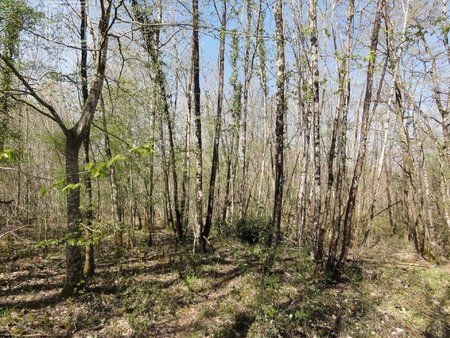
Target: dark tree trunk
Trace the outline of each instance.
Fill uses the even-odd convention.
[[[85,207],[86,211],[84,216],[87,228],[86,232],[88,239],[88,243],[85,248],[85,252],[84,273],[86,277],[93,277],[95,269],[94,252],[94,245],[92,242],[92,233],[91,229],[93,218],[93,201],[92,180],[90,175],[87,172],[84,177],[85,190],[86,194],[85,201]],[[90,139],[89,135],[83,143],[85,157],[84,160],[85,164],[90,162],[89,150],[90,144]]]
[[[283,17],[282,0],[277,0],[275,9],[276,32],[277,54],[277,81],[276,104],[276,115],[275,136],[276,140],[275,149],[275,189],[273,211],[273,244],[276,246],[281,239],[281,222],[282,212],[283,190],[284,151],[284,136],[285,96],[284,90],[285,74],[284,36],[283,31]]]
[[[80,71],[82,87],[82,105],[86,104],[89,94],[88,90],[87,71],[87,59],[88,55],[87,46],[87,5],[86,0],[80,0],[80,6],[81,20],[80,29],[81,51],[81,67]],[[85,173],[84,177],[85,193],[86,191],[85,202],[85,213],[84,217],[86,225],[86,234],[88,239],[93,236],[91,229],[93,217],[93,205],[92,180],[89,173]],[[84,273],[86,277],[92,277],[95,269],[94,256],[94,245],[90,240],[85,249]],[[90,130],[88,130],[86,139],[83,141],[84,155],[84,163],[87,164],[90,162],[90,158],[89,154],[90,150]]]
[[[206,239],[208,238],[211,228],[214,209],[215,191],[215,184],[217,172],[219,164],[219,146],[221,134],[222,117],[224,90],[224,79],[225,57],[225,47],[226,15],[226,0],[222,0],[222,10],[221,27],[219,53],[219,81],[217,109],[215,132],[213,144],[213,151],[211,172],[210,179],[207,212],[203,234],[201,240],[201,250],[205,252],[206,246]]]
[[[193,52],[192,56],[193,58],[193,85],[194,109],[195,123],[196,147],[196,214],[197,214],[195,235],[196,241],[196,245],[201,245],[203,229],[203,175],[202,152],[202,132],[201,109],[201,104],[200,100],[201,96],[200,81],[199,56],[199,15],[198,0],[193,0],[193,34],[192,38]]]
[[[83,261],[80,247],[78,242],[81,238],[81,231],[80,227],[82,220],[82,216],[80,210],[80,190],[79,186],[72,189],[68,189],[67,196],[67,225],[66,252],[66,274],[64,286],[60,296],[64,297],[71,296],[77,289],[82,287],[83,275]],[[78,185],[80,180],[79,175],[79,161],[78,157],[81,144],[80,138],[70,134],[67,137],[65,149],[66,167],[66,185]]]
[[[351,47],[351,33],[354,16],[355,7],[354,0],[348,1],[345,48],[342,62],[339,71],[339,89],[340,93],[333,135],[333,140],[336,136],[335,144],[331,146],[328,167],[329,172],[328,179],[328,186],[326,208],[326,214],[331,213],[331,234],[328,251],[328,257],[326,265],[327,272],[332,272],[335,264],[340,235],[343,207],[343,184],[346,174],[346,156],[347,134],[347,127],[348,123],[347,119],[350,96],[350,84],[349,71]],[[333,162],[336,155],[337,161],[336,177],[334,177],[333,170]],[[334,206],[331,202],[331,195],[334,182],[336,183],[334,190]]]

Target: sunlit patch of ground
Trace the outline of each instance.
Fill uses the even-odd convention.
[[[169,234],[159,233],[158,245],[150,249],[143,246],[128,251],[128,256],[118,261],[113,260],[104,247],[98,260],[96,275],[85,292],[77,298],[61,301],[57,296],[63,281],[64,267],[61,247],[46,253],[37,251],[3,261],[0,272],[0,335],[61,336],[137,337],[201,337],[205,336],[228,337],[418,337],[450,337],[450,277],[448,265],[435,266],[414,254],[412,248],[404,243],[378,245],[365,250],[351,261],[340,282],[331,282],[315,272],[314,265],[305,254],[294,248],[281,247],[273,259],[269,251],[259,246],[249,246],[227,241],[213,243],[215,249],[204,255],[192,254],[191,248],[174,247]]]

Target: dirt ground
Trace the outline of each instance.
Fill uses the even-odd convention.
[[[223,240],[212,242],[214,249],[206,255],[193,254],[191,248],[175,247],[167,233],[161,232],[154,247],[148,248],[143,245],[127,250],[127,256],[120,260],[114,260],[107,247],[103,246],[98,254],[96,274],[86,290],[77,298],[62,301],[58,297],[64,274],[63,248],[16,250],[1,258],[0,275],[0,336],[140,337],[381,337],[450,337],[450,270],[447,262],[437,266],[416,255],[409,244],[393,240],[366,247],[363,253],[355,253],[341,281],[332,283],[319,274],[306,254],[294,247],[284,246],[279,249],[274,259],[267,249]]]

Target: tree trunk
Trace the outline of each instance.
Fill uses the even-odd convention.
[[[85,211],[84,220],[86,224],[86,231],[85,231],[88,242],[85,247],[84,275],[87,277],[92,277],[95,269],[94,254],[94,246],[92,242],[92,232],[91,228],[93,219],[93,206],[92,179],[90,173],[85,173],[84,177],[85,193],[86,191],[85,202]],[[80,71],[81,79],[82,104],[85,105],[89,95],[88,89],[87,72],[87,59],[88,55],[87,46],[87,5],[86,0],[80,0],[80,7],[81,20],[80,29],[81,53]],[[87,164],[90,162],[90,130],[88,130],[86,139],[83,141],[84,157],[84,163]]]
[[[329,212],[331,215],[331,232],[326,267],[326,271],[330,272],[334,269],[341,228],[341,218],[343,207],[343,181],[345,180],[346,170],[347,122],[348,108],[350,97],[350,80],[349,76],[351,45],[351,34],[355,8],[354,0],[348,1],[346,31],[346,38],[343,56],[339,68],[339,99],[334,126],[332,143],[330,150],[328,168],[328,181],[326,201],[325,205],[326,211],[326,220]],[[334,182],[336,182],[334,189],[334,206],[331,202],[331,196]],[[334,174],[334,160],[336,156],[337,162],[336,176]]]
[[[162,111],[165,121],[167,125],[168,133],[170,164],[172,174],[173,192],[173,202],[175,214],[175,230],[178,240],[182,240],[184,234],[182,222],[182,213],[180,209],[180,203],[178,185],[178,179],[176,161],[176,154],[174,138],[174,130],[172,118],[170,114],[166,88],[166,81],[159,55],[160,26],[162,14],[161,2],[159,5],[159,19],[154,23],[141,8],[136,0],[132,0],[132,5],[133,11],[137,21],[141,24],[141,30],[145,43],[146,50],[152,62],[152,71],[155,78],[154,82],[156,86],[155,95],[156,100]],[[171,196],[166,197],[170,199]]]
[[[310,31],[311,57],[311,81],[312,101],[311,105],[313,122],[313,135],[314,167],[314,196],[315,198],[313,220],[313,230],[315,233],[315,258],[317,261],[321,261],[323,257],[323,245],[325,229],[324,225],[321,221],[321,171],[320,136],[320,117],[319,96],[320,92],[319,83],[318,52],[317,4],[317,0],[309,0],[308,17]]]
[[[277,49],[277,80],[276,103],[276,118],[275,135],[276,139],[275,152],[275,186],[273,212],[273,242],[272,244],[277,245],[281,239],[281,222],[282,212],[283,190],[284,153],[284,137],[285,99],[285,60],[283,22],[283,17],[282,0],[277,0],[275,6],[276,37]]]
[[[403,49],[406,33],[409,11],[409,1],[407,1],[405,7],[402,35],[397,53],[395,57],[394,70],[393,72],[394,82],[390,91],[388,101],[388,107],[392,106],[395,96],[395,81],[397,81],[399,74],[399,67],[400,61],[403,55]],[[383,132],[383,141],[376,172],[376,185],[380,185],[381,179],[382,171],[386,154],[389,133],[390,121],[390,112],[387,108]],[[361,246],[366,242],[373,223],[375,215],[375,208],[378,196],[379,189],[375,189],[369,209],[369,221],[362,241]],[[393,50],[388,50],[388,53],[393,53],[394,46],[391,46],[388,42],[388,49],[389,47]],[[388,6],[386,6],[386,11],[388,10]],[[386,25],[389,29],[389,24]]]
[[[241,128],[240,143],[242,156],[241,165],[241,177],[239,195],[239,219],[243,219],[244,215],[245,203],[247,191],[247,134],[248,104],[249,87],[251,78],[251,71],[252,73],[250,58],[250,34],[252,19],[252,0],[247,0],[247,15],[246,40],[244,56],[244,81],[242,91],[242,99]]]
[[[187,87],[186,92],[187,108],[185,113],[184,130],[184,148],[183,171],[182,193],[181,206],[181,213],[184,226],[185,226],[185,232],[189,223],[189,214],[190,206],[189,202],[190,188],[190,178],[191,160],[190,162],[191,151],[190,147],[191,143],[191,131],[192,97],[193,69],[194,50],[191,47],[191,55],[189,67],[189,73]]]
[[[193,34],[192,38],[193,52],[193,82],[194,86],[193,90],[194,102],[195,129],[196,141],[196,212],[197,216],[196,221],[195,238],[195,242],[194,246],[201,245],[203,229],[203,175],[202,152],[202,136],[201,105],[200,100],[201,96],[200,81],[199,56],[199,15],[198,0],[193,0]]]
[[[66,249],[66,273],[64,286],[61,292],[61,297],[66,297],[70,296],[83,287],[83,261],[80,247],[78,242],[81,238],[81,228],[82,216],[80,210],[80,189],[78,185],[80,180],[79,177],[79,161],[78,157],[81,144],[81,140],[77,137],[69,134],[66,140],[65,152],[66,164],[66,184],[75,186],[67,190],[67,226]]]
[[[339,270],[345,264],[350,246],[352,235],[352,219],[359,185],[359,181],[362,171],[367,149],[367,141],[368,137],[370,116],[369,116],[372,98],[373,76],[375,70],[377,50],[381,21],[382,12],[385,4],[385,0],[377,0],[377,5],[374,24],[371,36],[367,70],[365,95],[363,104],[361,134],[361,139],[359,147],[352,179],[350,187],[348,200],[343,223],[344,233],[341,251],[339,259]]]
[[[94,245],[92,241],[92,230],[91,230],[93,218],[93,203],[92,180],[90,174],[86,173],[84,177],[85,190],[86,194],[85,199],[85,209],[86,209],[84,217],[86,224],[86,232],[88,243],[86,244],[85,251],[84,274],[87,277],[93,277],[95,269],[94,252]],[[85,156],[84,161],[86,164],[90,162],[89,150],[90,144],[89,135],[83,143],[84,151]]]
[[[227,20],[226,13],[226,0],[222,0],[222,7],[221,30],[220,35],[219,58],[219,86],[218,90],[216,123],[213,144],[213,150],[211,171],[209,189],[207,212],[204,229],[201,240],[201,250],[205,252],[206,246],[206,240],[208,237],[211,229],[213,213],[214,212],[215,186],[216,177],[219,164],[219,146],[221,134],[222,117],[224,90],[224,79],[225,57],[225,43],[226,21]]]

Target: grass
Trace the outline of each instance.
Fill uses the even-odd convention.
[[[274,254],[260,245],[249,246],[233,242],[216,243],[213,251],[204,255],[195,255],[187,248],[175,248],[165,240],[170,234],[160,233],[159,246],[150,249],[142,246],[130,250],[128,256],[116,262],[105,253],[98,258],[97,272],[85,293],[76,299],[61,301],[56,297],[62,282],[64,270],[62,250],[40,252],[4,262],[0,275],[0,335],[25,335],[122,337],[126,336],[231,337],[424,337],[450,337],[450,282],[448,266],[435,266],[414,255],[410,246],[404,243],[393,246],[388,243],[367,249],[362,257],[353,259],[345,271],[345,280],[332,284],[317,273],[307,254],[292,247],[282,247]]]

